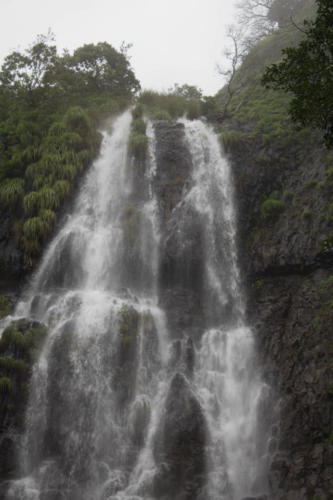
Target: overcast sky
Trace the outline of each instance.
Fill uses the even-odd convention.
[[[233,0],[0,0],[0,61],[13,50],[27,48],[34,40],[37,34],[46,34],[49,27],[55,34],[58,49],[68,48],[70,51],[86,43],[94,43],[106,41],[118,49],[123,41],[134,45],[129,53],[133,69],[143,88],[152,88],[158,90],[166,90],[176,82],[180,84],[187,83],[199,86],[206,95],[213,95],[222,85],[222,80],[216,71],[216,64],[221,62],[226,41],[225,36],[226,25],[233,23],[234,15]]]

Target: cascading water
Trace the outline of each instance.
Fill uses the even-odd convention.
[[[83,183],[73,210],[46,251],[26,299],[17,304],[16,316],[29,316],[49,325],[49,334],[33,373],[20,460],[22,478],[12,482],[7,495],[7,500],[146,500],[160,498],[167,500],[235,500],[265,490],[265,451],[261,445],[258,411],[263,385],[254,364],[254,344],[252,332],[246,325],[237,263],[232,188],[228,164],[222,157],[214,132],[202,122],[182,120],[183,145],[191,159],[191,173],[167,222],[161,222],[161,207],[165,201],[157,194],[158,146],[153,125],[149,122],[147,130],[149,145],[146,163],[137,165],[127,155],[131,116],[127,111],[114,122],[112,134],[105,133],[100,158],[94,162]],[[198,221],[202,253],[202,275],[196,290],[202,309],[201,331],[191,335],[191,319],[182,336],[172,330],[171,310],[163,307],[163,281],[160,276],[162,254],[167,241],[174,238],[179,248],[185,249],[193,217]],[[191,281],[181,273],[175,278],[180,287]]]

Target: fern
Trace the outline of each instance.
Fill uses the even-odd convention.
[[[59,198],[59,199],[63,199],[66,195],[67,196],[70,190],[70,183],[67,181],[69,180],[58,180],[53,186],[53,188],[56,194]]]
[[[45,174],[49,174],[53,172],[62,161],[62,157],[60,153],[59,152],[57,153],[44,153],[40,161],[40,163],[43,169]]]
[[[18,178],[14,178],[12,179],[8,179],[3,182],[0,186],[0,203],[8,207],[16,205],[23,198],[24,194],[24,179]]]
[[[43,209],[39,212],[39,216],[43,222],[44,223],[46,224],[48,228],[48,232],[51,230],[56,220],[56,213],[49,209]]]
[[[42,174],[42,169],[39,162],[37,162],[29,164],[25,171],[25,177],[30,180],[32,180],[36,175],[41,174]]]
[[[23,228],[23,232],[24,238],[32,241],[37,240],[46,236],[48,232],[48,226],[45,221],[40,217],[32,217],[27,220],[24,224]]]
[[[75,165],[68,163],[64,163],[58,167],[55,178],[56,177],[57,180],[67,180],[72,181],[76,177],[78,169]]]
[[[32,215],[36,213],[38,211],[40,203],[40,195],[39,193],[35,191],[31,191],[30,193],[25,196],[23,202],[24,210],[26,215]]]
[[[42,188],[46,186],[49,187],[53,184],[54,180],[54,175],[37,175],[34,179],[32,185],[33,189],[38,191]]]
[[[79,151],[82,147],[83,142],[82,139],[78,133],[74,132],[66,132],[60,137],[61,143],[64,149],[73,150]]]
[[[36,161],[40,156],[40,148],[37,147],[32,145],[30,145],[26,147],[22,153],[22,156],[25,162],[30,163]]]
[[[62,123],[58,122],[54,122],[49,129],[48,134],[49,136],[58,137],[62,135],[66,129],[65,128]]]
[[[40,205],[39,205],[41,209],[45,208],[46,209],[57,209],[59,206],[60,202],[59,197],[53,189],[49,187],[45,186],[43,188],[38,191],[38,192],[40,196]]]

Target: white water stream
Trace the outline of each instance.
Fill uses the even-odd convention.
[[[154,180],[157,168],[155,135],[152,124],[148,124],[149,151],[145,176],[147,196],[139,201],[131,199],[130,163],[127,152],[131,115],[127,111],[114,122],[112,134],[105,133],[100,155],[88,172],[79,193],[73,210],[47,249],[25,299],[18,304],[15,315],[34,318],[49,325],[48,337],[33,373],[26,425],[20,458],[22,478],[12,482],[7,498],[15,500],[172,500],[168,490],[156,493],[153,485],[158,466],[155,449],[156,436],[164,418],[168,419],[165,404],[175,372],[170,366],[172,346],[165,313],[158,304],[158,284],[160,233],[158,217],[158,203],[154,194]],[[214,132],[202,122],[184,120],[186,142],[192,159],[193,168],[191,184],[184,192],[178,212],[180,218],[191,207],[203,223],[205,250],[203,302],[206,310],[205,327],[197,344],[193,380],[188,379],[191,395],[199,402],[207,426],[205,452],[206,467],[204,487],[196,496],[178,496],[176,500],[239,500],[246,496],[264,491],[266,455],[259,445],[258,409],[264,386],[256,366],[253,334],[245,322],[236,248],[236,227],[232,185],[228,162],[223,158]],[[131,283],[131,265],[138,277]]]

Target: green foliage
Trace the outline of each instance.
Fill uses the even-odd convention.
[[[41,209],[39,213],[39,216],[40,218],[47,228],[47,232],[51,231],[51,230],[53,227],[56,220],[56,213],[53,211],[49,209]]]
[[[56,181],[53,187],[53,189],[56,195],[59,199],[63,199],[66,195],[67,196],[70,190],[70,184],[68,180],[62,179],[64,180],[60,180]]]
[[[265,220],[276,218],[284,209],[284,203],[280,200],[269,198],[263,202],[260,209],[261,217]]]
[[[322,241],[322,249],[324,252],[328,252],[332,250],[333,248],[333,231],[332,231],[329,236]]]
[[[70,193],[72,183],[95,156],[102,137],[97,131],[100,120],[128,106],[140,85],[132,72],[125,50],[119,52],[107,43],[91,44],[78,48],[72,55],[67,51],[59,57],[51,34],[38,37],[28,50],[14,52],[6,57],[0,72],[0,203],[12,209],[12,232],[22,242],[27,266],[32,265],[39,253],[48,231],[52,230],[57,212],[63,199]],[[145,142],[133,140],[138,150],[143,151]]]
[[[262,288],[264,284],[264,281],[262,279],[258,279],[254,281],[251,286],[252,288],[258,290]]]
[[[283,196],[283,200],[286,202],[291,201],[293,199],[294,195],[294,193],[288,190],[286,190],[285,192],[284,190]]]
[[[332,324],[333,316],[333,274],[328,279],[320,283],[318,287],[318,291],[322,304],[320,308],[314,325],[318,327],[322,324],[327,322],[329,326]]]
[[[311,210],[307,209],[305,209],[302,213],[302,218],[305,219],[309,219],[311,218],[312,214]]]
[[[0,203],[8,207],[12,207],[18,204],[22,199],[24,195],[24,180],[20,178],[15,178],[11,179],[8,179],[2,182],[0,186]]]
[[[152,109],[149,113],[150,118],[153,120],[162,120],[169,121],[172,119],[170,114],[167,110],[156,108],[152,108]]]
[[[120,337],[121,347],[126,349],[135,343],[137,339],[138,331],[138,327],[140,316],[136,309],[132,306],[123,305],[122,309],[119,311],[118,315],[119,331]]]
[[[234,130],[230,130],[228,129],[226,130],[225,130],[221,133],[219,138],[226,152],[227,152],[231,151],[235,149],[242,143],[243,135],[243,134]]]
[[[309,179],[305,184],[304,186],[306,190],[308,190],[312,189],[317,186],[317,181],[314,179]]]
[[[37,238],[42,235],[43,235],[44,231],[44,227],[42,222],[40,218],[38,217],[35,217],[28,219],[25,223],[23,228],[24,234],[27,238]]]
[[[131,126],[133,132],[137,134],[145,134],[146,132],[146,124],[144,120],[140,117],[141,118],[137,118],[133,119]]]
[[[0,295],[0,318],[2,318],[10,314],[12,310],[12,305],[11,303],[6,296],[2,295]]]
[[[201,99],[201,91],[196,92],[195,87],[184,85],[168,93],[160,93],[150,90],[143,91],[138,98],[138,103],[149,117],[154,120],[165,120],[176,119],[186,114],[189,119],[198,118],[202,113],[202,107],[203,103]]]
[[[1,408],[1,414],[6,416],[6,412],[10,412],[12,421],[17,425],[22,425],[22,417],[28,394],[28,383],[31,372],[31,368],[36,358],[36,356],[46,336],[47,332],[46,327],[42,324],[23,319],[11,322],[3,332],[0,341],[0,392],[7,397],[1,399],[0,404],[6,401],[6,406]]]
[[[27,194],[24,198],[23,203],[25,214],[30,215],[36,214],[38,212],[40,205],[40,197],[39,193],[35,191],[31,191],[31,192]]]
[[[302,126],[309,125],[317,127],[324,131],[325,142],[328,147],[333,147],[333,88],[332,84],[333,62],[332,58],[333,48],[333,4],[331,0],[316,0],[318,8],[316,20],[312,21],[304,21],[303,30],[306,36],[296,47],[289,47],[282,50],[284,57],[281,62],[273,64],[266,69],[263,78],[263,84],[274,89],[280,89],[293,95],[289,109],[292,119]]]
[[[137,104],[132,110],[132,116],[134,120],[138,118],[141,118],[143,114],[143,106],[141,104]]]
[[[143,158],[145,158],[148,145],[148,139],[146,135],[144,134],[138,134],[134,132],[133,131],[130,135],[129,142],[129,151],[137,158],[145,159]]]
[[[45,186],[38,192],[40,199],[40,205],[39,205],[41,209],[56,209],[59,207],[60,203],[59,197],[55,191],[55,190],[46,186]]]
[[[123,213],[123,225],[124,237],[126,241],[129,245],[133,244],[137,236],[140,223],[140,213],[137,208],[133,205],[128,203],[125,207]]]

